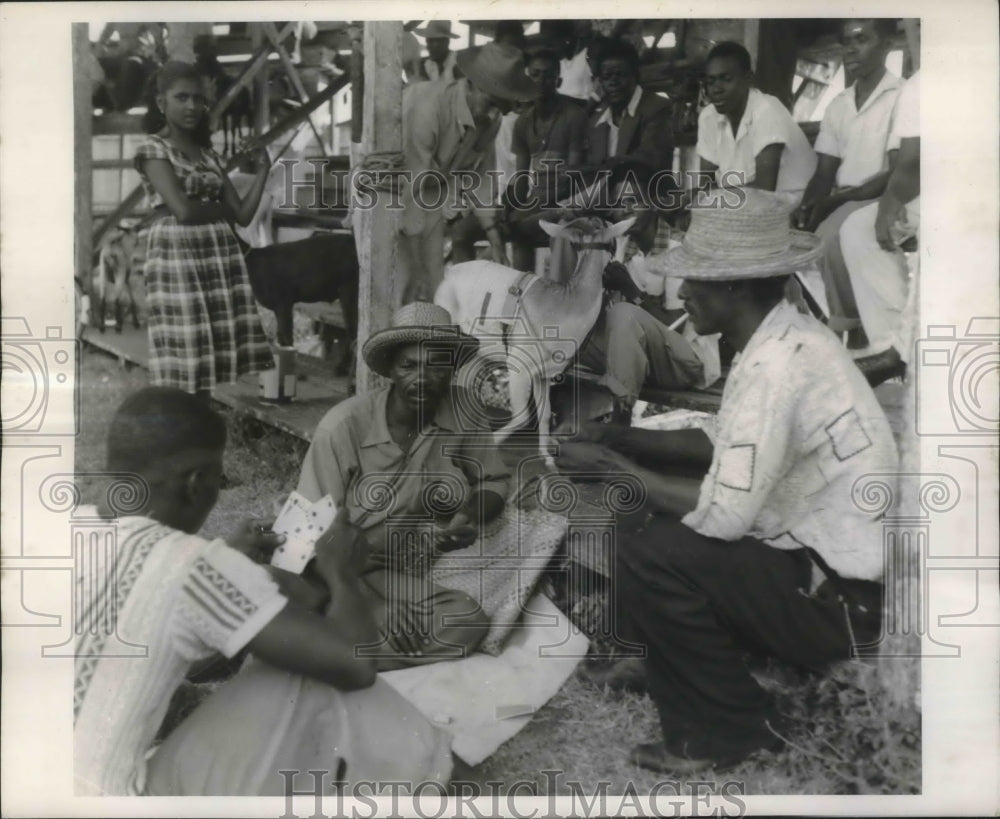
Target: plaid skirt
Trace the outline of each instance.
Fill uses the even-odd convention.
[[[180,225],[172,214],[156,221],[149,227],[144,272],[147,292],[151,382],[156,385],[177,387],[189,392],[212,389],[216,383],[233,383],[242,375],[272,368],[274,364],[273,354],[263,330],[239,244],[230,226],[224,222],[196,225]]]

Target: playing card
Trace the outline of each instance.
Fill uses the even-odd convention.
[[[328,494],[310,506],[308,520],[319,528],[319,533],[326,531],[332,523],[336,515],[336,507],[331,497]]]
[[[297,574],[301,574],[314,554],[315,539],[301,538],[289,538],[286,542],[277,548],[272,556],[271,565],[277,568]]]
[[[300,574],[315,553],[315,542],[329,527],[336,514],[335,504],[329,495],[314,503],[310,503],[297,492],[292,492],[278,516],[272,528],[275,532],[286,536],[286,542],[275,550],[271,563],[275,567]]]

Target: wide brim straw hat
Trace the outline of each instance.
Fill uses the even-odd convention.
[[[451,21],[432,20],[424,27],[419,27],[414,29],[414,33],[421,36],[426,39],[440,38],[457,39],[460,37],[451,31]]]
[[[456,370],[478,349],[479,342],[476,338],[464,332],[454,323],[450,314],[445,308],[432,303],[419,301],[405,305],[393,314],[389,327],[373,334],[365,343],[362,350],[363,357],[369,368],[380,375],[388,377],[394,352],[401,345],[424,343],[433,343],[434,348],[450,348],[454,350]]]
[[[806,268],[818,258],[821,252],[821,240],[813,234],[791,229],[790,224],[794,203],[785,195],[749,188],[733,188],[699,195],[692,206],[690,226],[680,246],[649,258],[649,267],[662,275],[697,280],[732,280],[762,278],[784,275]]]
[[[542,89],[527,76],[525,63],[521,50],[505,44],[489,43],[485,45],[464,50],[456,53],[456,64],[463,74],[478,88],[489,95],[516,102],[526,102],[539,98]]]

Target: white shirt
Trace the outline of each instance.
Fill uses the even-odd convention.
[[[731,541],[750,535],[780,549],[814,548],[838,574],[847,578],[878,580],[883,574],[882,522],[857,499],[859,479],[898,474],[898,455],[890,426],[872,390],[835,335],[811,316],[800,314],[795,306],[783,300],[767,315],[737,359],[726,382],[718,417],[712,464],[702,484],[697,507],[681,521],[705,536]]]
[[[827,108],[815,144],[815,151],[842,159],[836,174],[836,185],[841,188],[858,186],[888,168],[887,145],[894,110],[901,85],[901,79],[887,71],[859,110],[856,106],[856,82],[836,96]]]
[[[718,112],[713,104],[706,106],[699,115],[697,150],[699,156],[717,166],[716,182],[721,185],[725,181],[727,172],[740,174],[746,185],[755,180],[756,158],[767,145],[780,144],[784,146],[781,154],[776,191],[796,194],[799,200],[815,170],[817,158],[806,137],[782,103],[775,97],[751,87],[744,112],[735,135],[727,116]],[[728,186],[739,184],[730,178]]]
[[[587,49],[583,49],[573,57],[560,60],[560,78],[559,93],[582,100],[589,100],[593,95],[594,86],[590,67],[587,61]]]
[[[609,104],[602,114],[594,124],[595,126],[605,123],[609,125],[608,152],[608,156],[615,156],[617,152],[619,127],[613,123],[611,107]],[[637,85],[625,110],[628,115],[634,117],[643,92],[641,86]]]
[[[898,150],[902,138],[920,137],[920,75],[918,71],[909,78],[903,85],[898,97],[892,127],[888,141],[887,150]]]

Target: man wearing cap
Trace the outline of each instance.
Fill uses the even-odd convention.
[[[346,506],[350,521],[362,530],[372,551],[361,580],[385,640],[380,647],[379,670],[461,657],[475,648],[488,631],[490,620],[470,596],[430,583],[429,567],[441,553],[469,546],[479,535],[479,528],[503,511],[509,473],[492,442],[492,437],[459,388],[451,384],[453,372],[477,349],[478,341],[460,331],[444,308],[423,301],[400,307],[388,328],[369,337],[362,352],[370,369],[392,380],[389,386],[338,403],[320,421],[301,469],[298,491],[313,502],[329,494],[338,508]]]
[[[458,39],[458,35],[453,33],[451,29],[451,21],[439,21],[435,20],[428,22],[427,26],[415,29],[414,33],[424,38],[429,56],[421,62],[421,69],[424,79],[434,82],[448,83],[460,78],[462,73],[458,69],[455,53],[450,50],[450,40]]]
[[[732,765],[757,750],[777,747],[782,727],[772,697],[760,687],[746,668],[745,655],[751,651],[811,669],[822,669],[878,636],[883,567],[881,522],[852,501],[857,482],[870,474],[894,474],[899,460],[889,424],[870,388],[832,332],[782,298],[787,276],[819,253],[819,239],[788,228],[792,208],[774,193],[744,188],[742,206],[734,207],[733,191],[720,191],[698,201],[683,244],[660,257],[664,274],[684,278],[679,294],[699,334],[720,332],[739,354],[726,383],[713,440],[700,430],[653,431],[588,424],[580,442],[563,445],[560,466],[593,472],[596,466],[640,475],[655,515],[639,534],[616,540],[616,629],[644,658],[644,680],[634,673],[635,660],[591,677],[617,687],[645,684],[659,710],[662,741],[636,746],[631,760],[644,767],[673,774]],[[707,471],[703,478],[677,477],[682,468]]]
[[[490,243],[494,261],[506,263],[505,246],[496,223],[499,212],[496,179],[486,172],[495,166],[493,147],[501,114],[509,111],[514,102],[526,102],[538,97],[539,89],[526,75],[522,53],[512,46],[491,43],[456,54],[457,64],[466,77],[451,83],[413,83],[404,89],[402,105],[403,140],[406,170],[410,172],[410,183],[403,197],[401,272],[404,304],[419,297],[430,299],[443,277],[445,223],[471,210],[477,215]]]

